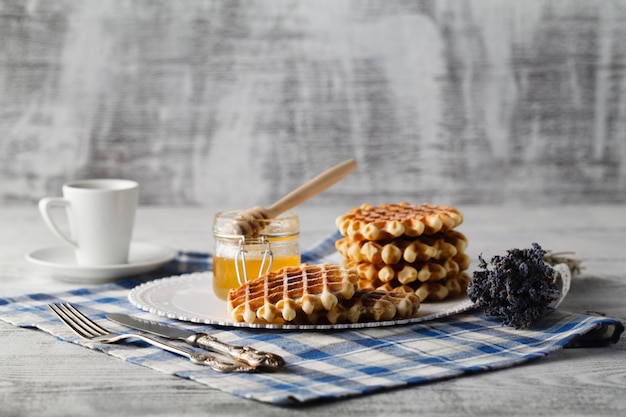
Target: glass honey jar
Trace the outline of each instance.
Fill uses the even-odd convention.
[[[213,230],[215,244],[213,260],[213,290],[217,297],[226,301],[229,289],[238,287],[247,281],[254,279],[267,272],[276,270],[286,266],[296,266],[300,264],[299,229],[299,219],[296,214],[289,212],[285,213],[277,218],[251,220],[259,223],[257,228],[261,230],[256,236],[247,236],[236,233],[233,224],[237,221],[241,211],[237,210],[218,212],[214,217]]]

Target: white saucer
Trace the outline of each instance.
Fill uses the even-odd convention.
[[[132,242],[130,247],[129,262],[125,264],[98,266],[91,267],[77,265],[73,249],[69,246],[50,247],[36,250],[24,256],[27,261],[50,270],[56,278],[66,281],[85,283],[101,283],[116,280],[125,277],[136,275],[156,269],[175,258],[177,252],[166,247],[149,243]]]

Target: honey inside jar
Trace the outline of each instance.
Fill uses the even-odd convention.
[[[240,286],[235,265],[234,259],[216,257],[214,259],[213,270],[214,272],[213,287],[214,292],[218,298],[226,300],[230,289],[239,287]],[[296,266],[300,264],[300,255],[274,259],[270,270],[276,270],[286,266]],[[262,264],[262,260],[258,259],[250,259],[245,262],[248,279],[253,279],[259,276]]]
[[[299,234],[299,224],[298,217],[292,213],[286,213],[276,219],[263,219],[254,221],[263,222],[260,236],[248,237],[233,233],[232,224],[239,211],[229,211],[216,214],[213,227],[215,246],[213,261],[213,291],[219,299],[227,300],[228,290],[239,287],[246,279],[251,280],[270,270],[274,271],[285,266],[296,266],[300,264]]]

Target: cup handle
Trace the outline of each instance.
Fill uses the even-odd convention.
[[[40,200],[38,207],[41,215],[43,219],[46,224],[55,235],[62,240],[66,242],[75,248],[78,248],[78,244],[74,241],[69,238],[63,233],[52,219],[49,213],[49,209],[53,207],[66,207],[70,205],[69,201],[63,198],[57,197],[45,197]]]

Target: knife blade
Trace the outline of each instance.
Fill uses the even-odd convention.
[[[133,317],[125,314],[115,313],[107,313],[106,317],[110,320],[125,326],[170,339],[184,342],[192,346],[215,352],[222,353],[251,366],[265,370],[278,370],[284,368],[286,363],[283,358],[279,355],[264,351],[260,351],[248,346],[228,344],[211,335],[199,332],[195,333],[187,330],[150,320]]]

